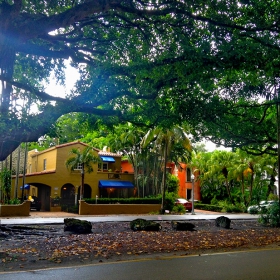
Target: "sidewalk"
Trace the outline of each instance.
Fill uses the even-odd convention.
[[[137,218],[143,218],[148,220],[169,221],[175,220],[177,221],[200,220],[211,220],[215,219],[220,216],[225,216],[231,219],[246,220],[253,220],[258,218],[258,215],[243,214],[245,213],[238,214],[234,214],[214,212],[199,210],[195,210],[193,215],[190,213],[179,215],[128,215],[84,215],[82,216],[77,214],[64,212],[55,212],[31,211],[30,216],[26,217],[0,217],[0,224],[14,225],[43,224],[64,224],[64,218],[75,218],[92,222],[128,222]]]

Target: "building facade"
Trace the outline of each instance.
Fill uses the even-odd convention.
[[[12,183],[12,193],[17,193],[19,197],[30,195],[34,195],[38,197],[42,204],[41,210],[50,211],[52,207],[59,205],[77,205],[79,197],[81,182],[81,169],[78,165],[74,171],[70,171],[66,166],[66,160],[70,157],[70,153],[73,148],[82,150],[89,145],[78,141],[55,146],[43,151],[32,150],[28,154],[25,176],[20,175],[18,180],[13,176]],[[121,172],[121,155],[93,148],[93,153],[100,158],[100,163],[93,164],[93,172],[87,173],[85,169],[84,184],[84,198],[115,197],[129,197],[133,196],[134,183],[134,174],[130,172]],[[17,180],[19,184],[15,186]],[[14,191],[17,187],[17,192]]]
[[[175,176],[179,179],[179,184],[178,195],[180,198],[184,198],[188,200],[192,200],[192,191],[194,194],[194,200],[195,200],[201,201],[200,182],[198,178],[198,173],[196,172],[192,174],[192,170],[188,165],[184,163],[180,163],[180,167],[177,167],[174,162],[169,162],[167,165],[167,172]],[[127,160],[123,160],[125,161],[122,161],[122,170],[133,173],[134,171],[132,164]],[[192,176],[193,174],[193,179],[192,181]]]
[[[193,174],[192,173],[192,169],[186,164],[184,163],[180,163],[180,168],[179,168],[173,163],[169,163],[168,166],[169,167],[169,171],[171,174],[176,176],[179,180],[179,188],[178,193],[179,197],[184,198],[188,200],[192,200],[192,190],[194,193],[194,200],[201,200],[200,185],[200,183],[198,179],[198,174]],[[193,181],[192,178],[192,174],[193,175]]]

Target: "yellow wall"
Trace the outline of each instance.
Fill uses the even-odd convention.
[[[0,203],[0,217],[4,217],[21,216],[29,216],[30,210],[30,201],[24,201],[22,204],[18,205],[1,205]]]
[[[32,172],[31,174],[27,165],[27,173],[25,179],[25,184],[29,184],[33,187],[37,187],[39,193],[43,186],[47,186],[47,191],[44,192],[44,195],[53,198],[57,196],[61,196],[61,189],[66,184],[70,184],[74,186],[77,194],[78,188],[81,184],[81,175],[79,169],[72,172],[67,169],[65,165],[66,160],[70,157],[69,152],[74,148],[84,149],[88,145],[78,142],[71,143],[60,145],[41,152],[30,151],[28,161],[32,166]],[[115,172],[104,172],[98,171],[98,164],[93,164],[93,173],[85,173],[85,179],[84,183],[91,187],[91,197],[94,198],[99,194],[99,190],[98,186],[99,180],[109,180],[111,175]],[[121,170],[121,156],[114,156],[116,162],[109,166],[113,170],[117,169]],[[134,178],[134,174],[128,174],[120,173],[121,180],[133,182]],[[43,171],[43,159],[47,159],[47,169]],[[18,188],[23,185],[22,174],[19,178],[19,183]],[[15,178],[12,179],[12,194],[14,194]],[[42,204],[46,197],[41,197]],[[21,197],[21,192],[19,191],[18,197]],[[96,151],[96,156],[98,156],[98,151]]]
[[[32,154],[29,155],[28,160],[28,164],[27,173],[29,173],[40,172],[44,171],[44,163],[44,159],[46,159],[46,168],[45,170],[54,170],[56,167],[56,161],[57,155],[56,157],[57,151],[54,147],[43,152],[35,153],[32,150]],[[31,170],[30,168],[30,162],[31,163]]]
[[[120,214],[146,214],[159,212],[161,208],[161,204],[89,204],[84,201],[79,201],[80,205],[79,210],[79,215],[99,215]]]
[[[65,163],[68,158],[75,156],[70,154],[70,151],[74,148],[82,150],[86,147],[88,146],[84,144],[79,142],[76,142],[71,145],[63,145],[57,149],[56,164],[56,170],[58,173],[63,172],[63,173],[68,172],[66,173],[70,172],[66,169]],[[97,151],[96,153],[96,157],[98,155]],[[95,167],[94,169],[96,169]]]

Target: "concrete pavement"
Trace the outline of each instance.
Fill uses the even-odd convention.
[[[180,215],[168,215],[170,214],[162,215],[100,215],[96,216],[92,215],[80,215],[71,213],[63,212],[43,212],[31,211],[30,216],[26,217],[0,217],[0,224],[7,225],[19,225],[42,224],[64,224],[64,218],[68,218],[71,217],[92,222],[128,222],[133,220],[137,218],[143,218],[147,220],[162,221],[170,221],[174,220],[179,221],[204,220],[213,220],[220,216],[225,216],[231,219],[242,220],[253,220],[258,218],[258,215],[254,215],[242,213],[235,214],[227,213],[221,213],[198,210],[195,210],[195,214],[188,213]]]

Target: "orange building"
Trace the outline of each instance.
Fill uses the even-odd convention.
[[[191,169],[186,165],[188,164],[181,163],[179,168],[173,163],[168,163],[167,165],[167,169],[169,173],[176,176],[179,180],[179,185],[178,196],[182,198],[184,198],[188,200],[191,200],[192,196],[192,173]],[[200,182],[197,178],[197,174],[194,174],[194,200],[201,200],[200,186]],[[133,173],[134,171],[132,164],[127,160],[121,161],[122,171],[126,170],[129,172]]]
[[[179,197],[184,198],[188,199],[186,200],[191,200],[192,196],[192,183],[194,184],[194,200],[201,200],[200,185],[199,181],[197,178],[197,174],[194,174],[194,182],[192,182],[192,171],[190,167],[189,169],[188,164],[180,163],[181,168],[177,168],[174,163],[169,163],[168,165],[171,174],[176,176],[179,180],[179,188],[178,193]]]
[[[126,159],[121,161],[121,166],[122,172],[134,173],[134,169],[132,164]]]

